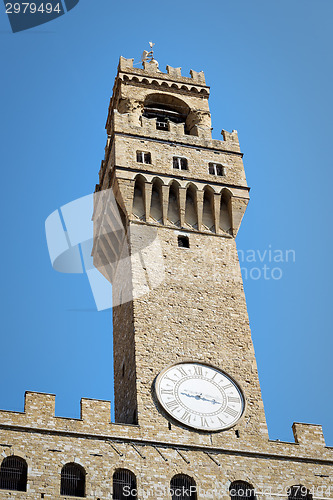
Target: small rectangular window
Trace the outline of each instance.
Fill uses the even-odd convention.
[[[224,176],[225,174],[225,168],[223,165],[215,163],[209,163],[209,174],[217,176]]]
[[[187,170],[188,168],[188,166],[187,159],[182,157],[173,157],[173,167],[174,169],[183,170]]]
[[[168,121],[161,118],[157,118],[156,123],[156,129],[161,130],[168,131],[169,129],[169,125]]]
[[[136,155],[137,161],[137,162],[145,164],[151,164],[151,154],[148,152],[137,151]]]
[[[178,247],[185,248],[189,248],[189,238],[186,236],[178,236]]]

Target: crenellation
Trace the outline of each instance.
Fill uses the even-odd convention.
[[[221,133],[225,142],[234,143],[239,145],[238,133],[237,130],[232,130],[232,132],[229,132],[225,130],[222,130]]]
[[[193,81],[197,82],[203,85],[206,85],[204,72],[203,71],[197,72],[193,70],[190,70],[190,74]]]
[[[54,417],[55,415],[55,394],[49,394],[36,392],[26,391],[25,394],[24,413],[28,416],[41,417],[45,418]]]
[[[134,59],[128,58],[130,59],[125,58],[122,56],[120,56],[119,61],[118,68],[118,72],[125,72],[129,70],[132,70],[133,68]]]
[[[295,440],[295,443],[299,444],[306,447],[313,446],[325,447],[325,441],[323,433],[322,426],[320,425],[308,424],[304,423],[300,423],[294,422],[292,428]]]
[[[111,401],[93,400],[95,399],[82,398],[80,403],[81,413],[80,411],[81,420],[88,424],[92,424],[96,423],[101,424],[107,424],[111,422]]]
[[[177,79],[181,77],[181,67],[175,68],[172,67],[168,65],[166,66],[167,72],[167,73],[171,78],[175,78]]]

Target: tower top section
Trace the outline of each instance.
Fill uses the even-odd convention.
[[[161,72],[158,65],[151,52],[144,51],[142,58],[143,68],[138,68],[133,65],[133,59],[120,58],[108,114],[106,127],[108,135],[112,135],[114,111],[121,115],[131,113],[130,123],[134,126],[143,126],[142,116],[146,118],[157,118],[158,123],[170,123],[179,124],[179,129],[189,136],[194,136],[211,140],[211,121],[208,102],[209,88],[206,84],[204,73],[191,70],[189,78],[181,75],[181,68],[166,67],[166,73]],[[172,124],[168,129],[170,131],[175,129]]]
[[[167,72],[165,73],[159,70],[158,62],[153,57],[149,58],[150,52],[144,51],[142,58],[143,68],[134,68],[134,59],[127,59],[121,56],[119,61],[118,70],[119,73],[128,73],[140,75],[154,74],[164,81],[171,81],[192,85],[201,86],[202,94],[209,95],[209,88],[206,86],[204,72],[202,71],[198,72],[193,70],[190,71],[190,77],[182,76],[180,67],[174,68],[168,65],[166,68]]]
[[[212,140],[212,133],[211,117],[208,100],[210,89],[206,84],[204,72],[191,70],[189,76],[182,76],[180,68],[175,68],[168,65],[164,74],[159,68],[158,63],[154,58],[152,52],[144,51],[142,58],[143,68],[136,68],[133,63],[134,59],[128,59],[120,57],[112,95],[110,102],[106,127],[107,133],[110,138],[117,132],[123,132],[167,139],[168,141],[181,140],[195,147],[200,146],[241,154],[236,130],[229,132],[222,130],[223,140]]]

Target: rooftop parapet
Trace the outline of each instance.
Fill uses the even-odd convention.
[[[81,420],[90,422],[91,423],[95,422],[97,423],[101,422],[107,423],[111,423],[111,402],[109,401],[89,399],[87,398],[82,398],[80,403],[81,411]]]
[[[320,425],[300,423],[295,422],[292,426],[293,434],[294,434],[295,442],[303,446],[309,447],[309,445],[316,446],[325,446],[325,441],[323,433],[322,426]]]
[[[53,435],[59,434],[88,436],[107,437],[113,439],[136,441],[140,443],[144,440],[148,442],[160,441],[175,445],[198,445],[195,435],[190,443],[188,438],[181,429],[171,437],[168,430],[162,431],[157,436],[152,436],[150,428],[132,424],[120,424],[111,422],[110,414],[111,402],[85,398],[81,399],[81,413],[80,418],[55,417],[55,395],[28,391],[25,394],[25,412],[10,411],[0,410],[0,429],[4,429],[7,438],[2,442],[10,448],[14,446],[13,435],[10,430],[25,432],[25,430],[45,433],[49,432]],[[256,435],[254,440],[248,440],[249,447],[247,453],[272,453],[276,456],[284,456],[290,458],[307,456],[316,459],[332,461],[333,448],[326,447],[321,426],[317,425],[298,423],[293,423],[293,429],[296,443],[280,442],[258,442]],[[214,443],[213,448],[217,450],[224,447],[223,432],[219,441]],[[235,437],[230,449],[239,450],[240,440]],[[211,446],[210,439],[201,436],[200,445]]]
[[[25,392],[24,414],[20,413],[30,420],[46,421],[55,417],[55,395],[51,394],[28,391]],[[82,398],[80,404],[80,420],[91,423],[95,423],[97,422],[106,424],[111,422],[111,401],[98,400],[86,398]]]
[[[153,73],[160,78],[164,79],[175,80],[194,84],[204,86],[206,86],[205,76],[203,71],[198,72],[190,69],[190,77],[182,76],[180,67],[174,68],[169,65],[166,66],[167,73],[161,72],[156,64],[146,63],[144,69],[134,67],[134,59],[127,59],[121,56],[119,60],[118,72],[127,73],[133,73],[143,75],[148,75]]]

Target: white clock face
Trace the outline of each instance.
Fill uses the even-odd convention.
[[[189,362],[174,365],[162,371],[157,377],[155,386],[157,398],[165,411],[175,419],[187,426],[200,430],[215,431],[229,428],[236,424],[244,411],[244,399],[241,391],[233,380],[220,370],[205,364]]]

